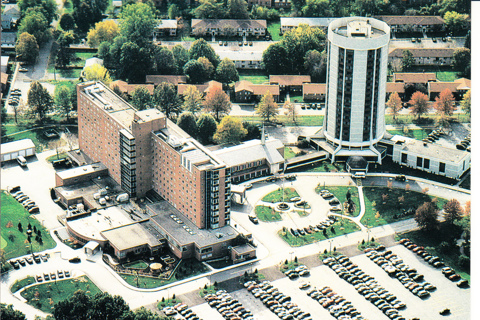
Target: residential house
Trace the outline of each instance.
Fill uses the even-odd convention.
[[[403,83],[399,82],[387,82],[386,85],[386,100],[388,100],[391,94],[395,92],[397,93],[402,100],[404,99],[405,89],[405,87]]]
[[[434,73],[417,73],[414,72],[410,73],[394,73],[393,78],[393,82],[400,83],[402,83],[406,85],[409,84],[422,84],[426,86],[429,82],[433,82],[437,81],[436,74]]]
[[[146,75],[146,83],[152,84],[155,86],[159,85],[160,83],[165,82],[172,83],[176,88],[179,84],[186,83],[187,83],[187,77],[183,75]]]
[[[301,24],[305,24],[312,27],[316,27],[324,29],[327,29],[330,22],[338,18],[323,18],[325,17],[319,18],[297,17],[281,17],[280,19],[281,29],[281,33],[284,33],[290,30],[297,28]]]
[[[2,30],[1,35],[1,47],[2,49],[11,48],[15,48],[16,42],[16,32],[3,32]]]
[[[124,81],[120,80],[117,80],[110,83],[110,87],[113,91],[113,88],[118,87],[119,90],[123,93],[125,93],[131,96],[134,90],[139,87],[145,87],[151,95],[153,95],[154,89],[154,85],[152,84],[130,84]]]
[[[235,83],[235,98],[237,102],[243,102],[260,101],[261,97],[268,92],[272,94],[274,101],[279,102],[279,96],[280,90],[279,85],[259,84],[254,84],[247,80],[243,80]]]
[[[223,88],[222,83],[212,80],[211,81],[201,84],[178,84],[177,91],[178,95],[182,96],[185,92],[188,87],[191,86],[195,86],[199,92],[205,95],[215,88],[219,88],[221,89]]]
[[[304,83],[310,83],[311,79],[310,75],[270,75],[269,80],[269,84],[276,84],[280,86],[280,91],[298,92],[302,93],[302,87]]]
[[[465,78],[456,79],[454,82],[432,82],[428,83],[428,91],[430,100],[434,100],[443,90],[448,89],[452,92],[456,100],[461,100],[466,92],[471,89],[471,80]]]
[[[324,83],[303,83],[302,89],[303,93],[303,100],[306,101],[325,101],[326,93],[326,84]]]
[[[2,14],[5,15],[11,16],[13,19],[17,20],[21,18],[21,12],[19,8],[18,4],[6,4],[3,10]]]
[[[414,65],[422,65],[429,66],[433,65],[442,66],[447,66],[452,64],[453,60],[453,54],[456,49],[454,48],[432,48],[428,49],[418,48],[397,48],[389,53],[389,57],[388,59],[389,63],[396,64],[401,63],[403,57],[403,53],[406,49],[412,53],[414,61]]]
[[[212,35],[223,36],[265,36],[267,28],[267,24],[266,20],[236,19],[192,19],[191,24],[191,33],[196,36]]]
[[[277,9],[284,8],[290,8],[291,6],[291,0],[272,0],[272,6]]]
[[[442,17],[438,16],[397,16],[391,15],[393,16],[376,16],[375,18],[383,21],[389,25],[391,29],[391,32],[424,32],[441,31],[445,29],[445,22]]]
[[[1,14],[1,26],[2,30],[11,30],[14,25],[14,20],[12,16],[8,15]]]
[[[259,51],[244,51],[216,51],[221,60],[228,58],[233,61],[237,69],[263,69],[262,58],[263,52]]]
[[[175,19],[162,19],[158,25],[154,28],[154,37],[170,36],[175,37],[177,34],[177,20]]]
[[[249,7],[253,7],[251,6],[255,5],[270,8],[272,7],[272,0],[247,0],[247,3]]]

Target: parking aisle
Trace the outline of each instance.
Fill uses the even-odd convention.
[[[262,320],[280,320],[277,316],[267,308],[265,307],[260,299],[255,298],[253,294],[249,293],[246,289],[241,289],[243,290],[239,290],[229,293],[233,298],[239,300],[245,308],[251,311],[255,319]]]

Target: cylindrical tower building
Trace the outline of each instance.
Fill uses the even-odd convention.
[[[381,162],[380,152],[375,148],[375,144],[382,138],[385,132],[385,97],[387,70],[388,50],[390,35],[390,28],[386,23],[372,18],[358,17],[347,17],[337,19],[331,22],[328,28],[327,54],[328,58],[326,110],[323,131],[326,140],[334,147],[335,151],[332,155],[332,161],[339,156],[345,157],[357,155],[377,158],[376,162]]]

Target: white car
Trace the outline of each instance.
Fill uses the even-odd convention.
[[[175,315],[177,313],[174,308],[170,307],[166,307],[161,310],[166,314],[164,315],[168,316]]]
[[[298,287],[301,289],[305,289],[309,287],[310,287],[310,286],[309,282],[301,282],[300,286]]]

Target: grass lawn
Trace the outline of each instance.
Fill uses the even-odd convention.
[[[280,188],[268,194],[262,198],[262,202],[263,201],[272,203],[281,202],[284,198],[285,202],[290,202],[290,199],[294,197],[299,197],[299,195],[296,191],[295,189],[290,187],[291,188],[284,188],[284,192],[283,192],[282,188]]]
[[[429,133],[433,130],[417,129],[413,130],[409,130],[406,132],[405,132],[402,130],[388,130],[389,133],[393,135],[400,135],[412,138],[419,140],[423,140],[422,139],[427,137]]]
[[[18,280],[15,281],[11,288],[11,292],[14,293],[23,288],[31,284],[34,284],[36,281],[34,277],[32,276],[26,276],[28,277]]]
[[[328,160],[320,162],[309,165],[303,166],[299,168],[293,169],[292,172],[347,172],[345,168],[345,164],[343,163],[333,163],[333,164]]]
[[[290,96],[290,101],[293,102],[297,102],[302,103],[304,102],[303,97],[302,95],[297,95],[299,96]]]
[[[407,238],[411,240],[416,244],[420,246],[424,246],[426,251],[433,255],[437,256],[444,261],[446,265],[454,269],[461,277],[470,281],[470,271],[463,268],[459,263],[459,259],[460,254],[458,250],[451,250],[448,252],[444,252],[439,249],[441,242],[445,241],[450,242],[454,239],[460,237],[462,230],[456,226],[451,226],[446,223],[441,223],[438,231],[432,232],[426,232],[421,230],[417,230],[397,235],[396,240]]]
[[[155,288],[181,280],[187,278],[195,276],[210,271],[207,267],[194,259],[188,259],[186,260],[182,260],[176,270],[174,275],[168,280],[161,279],[157,277],[152,277],[138,276],[138,287],[137,284],[137,276],[128,274],[120,274],[121,277],[128,283],[133,286],[141,288]]]
[[[57,154],[55,154],[51,156],[46,158],[46,161],[50,162],[61,159],[66,158],[68,157],[66,152],[62,152],[64,153],[59,153],[57,158]]]
[[[34,227],[41,232],[43,242],[41,244],[32,237],[32,248],[34,252],[45,251],[43,250],[54,248],[56,244],[46,229],[42,227],[40,222],[29,215],[22,205],[20,204],[10,195],[6,191],[2,190],[1,197],[2,210],[1,217],[2,215],[1,223],[2,237],[7,241],[7,245],[4,249],[6,259],[10,259],[30,253],[30,245],[27,241],[26,229],[29,223]],[[18,231],[18,225],[19,221],[22,224],[23,232]]]
[[[148,267],[148,265],[145,261],[141,260],[138,260],[136,261],[122,265],[126,268],[140,269],[144,269]]]
[[[6,132],[2,132],[6,135],[12,134],[11,136],[5,137],[5,141],[15,141],[25,139],[31,139],[36,147],[36,152],[41,152],[48,148],[48,144],[56,139],[47,139],[42,133],[47,129],[39,129],[31,128],[31,125],[27,126],[22,124],[17,125],[13,124],[8,124],[4,127]],[[26,132],[20,132],[24,130]],[[1,138],[4,140],[4,137]]]
[[[435,197],[420,192],[410,191],[408,193],[404,190],[394,188],[390,189],[386,187],[364,187],[363,190],[365,198],[365,213],[360,222],[367,227],[374,227],[411,218],[414,216],[405,216],[396,218],[395,220],[394,215],[402,212],[402,209],[407,209],[411,208],[416,209],[425,202],[430,201]],[[441,198],[437,198],[437,204],[440,209],[448,200]],[[398,197],[404,196],[404,202],[399,202]],[[385,202],[382,198],[383,195],[387,195]],[[377,214],[379,211],[379,217]]]
[[[273,209],[269,207],[261,205],[255,207],[255,213],[259,220],[266,222],[273,221],[278,221],[282,220],[282,218],[280,214]]]
[[[368,241],[363,244],[361,243],[357,246],[358,250],[363,251],[367,248],[374,248],[380,245],[380,243],[373,241]]]
[[[65,86],[69,88],[71,90],[76,88],[76,84],[80,82],[77,80],[73,81],[67,80],[56,80],[58,81],[53,80],[49,80],[48,82],[56,86]]]
[[[284,157],[286,160],[292,158],[294,158],[296,156],[296,152],[295,154],[290,147],[285,147],[284,152]]]
[[[434,128],[436,120],[439,117],[435,114],[422,115],[421,120],[418,120],[415,115],[407,114],[401,114],[397,115],[395,120],[393,120],[393,115],[388,113],[385,117],[385,124],[390,125],[406,124],[410,124],[414,123],[420,126],[424,125],[433,126]],[[456,114],[452,117],[461,123],[470,123],[470,117],[466,114]]]
[[[205,285],[199,292],[200,297],[202,297],[202,298],[206,295],[211,294],[215,294],[217,290],[217,288],[213,285],[207,286]]]
[[[262,84],[267,83],[269,82],[269,78],[263,71],[257,70],[240,70],[239,73],[239,80],[246,80],[251,82],[255,84]]]
[[[351,198],[355,204],[355,210],[353,213],[349,214],[345,213],[346,214],[355,217],[360,213],[360,204],[359,200],[358,189],[354,186],[326,186],[325,189],[329,191],[336,197],[337,197],[341,204],[345,203],[346,199],[346,194],[348,190],[350,190],[351,196]],[[320,185],[315,188],[315,190],[318,194],[322,189],[324,189],[323,185]]]
[[[48,66],[47,71],[52,74],[57,74],[62,77],[67,78],[73,78],[78,79],[83,68],[74,68],[62,69],[54,68],[54,66],[53,64]]]
[[[286,261],[287,263],[284,262],[281,266],[280,269],[280,271],[284,273],[289,270],[291,270],[296,268],[301,264],[299,263],[294,261],[288,261],[288,258]]]
[[[453,71],[443,71],[439,72],[435,72],[437,77],[438,81],[445,82],[452,82],[458,78],[459,78],[458,73]]]
[[[317,232],[303,236],[294,237],[289,231],[284,233],[282,229],[278,231],[278,235],[292,247],[297,247],[309,244],[315,242],[336,237],[358,231],[360,230],[360,227],[355,223],[347,219],[340,219],[327,229],[327,237],[324,236],[323,232]],[[333,227],[335,232],[332,232],[332,227]]]
[[[268,31],[271,36],[273,41],[280,41],[282,38],[282,36],[280,36],[280,30],[281,26],[279,21],[275,21],[277,22],[269,22],[267,28]]]
[[[160,301],[157,305],[157,308],[160,310],[168,306],[173,306],[181,302],[181,300],[176,297],[174,298],[176,299],[171,298],[165,299],[163,296],[162,300],[164,301]]]
[[[323,115],[315,116],[297,116],[296,124],[292,121],[290,117],[285,115],[280,115],[275,118],[277,122],[279,122],[286,126],[323,126]],[[241,119],[242,121],[246,121],[259,124],[263,123],[262,117],[258,116],[233,116]]]
[[[30,287],[22,292],[22,297],[26,299],[28,303],[36,308],[48,313],[51,313],[54,305],[60,301],[70,298],[76,291],[81,290],[85,291],[87,295],[92,296],[102,292],[87,276],[82,276],[77,278],[64,280],[58,280],[55,282],[49,282]]]

